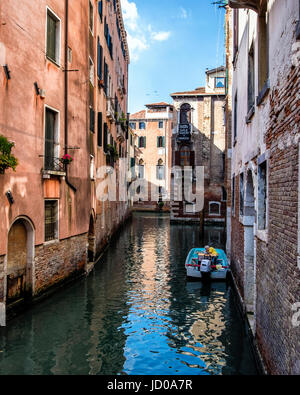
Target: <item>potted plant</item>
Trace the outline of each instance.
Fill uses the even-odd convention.
[[[119,156],[117,150],[114,145],[108,144],[107,147],[108,152],[114,163],[115,162],[118,160]]]
[[[9,168],[12,168],[14,172],[18,164],[18,160],[15,156],[11,154],[11,151],[14,146],[14,142],[9,142],[7,138],[1,135],[0,136],[0,174],[4,174],[5,170]]]
[[[158,204],[159,210],[161,211],[162,210],[164,206],[164,202],[163,201],[159,201]]]
[[[62,164],[66,165],[70,164],[73,160],[73,159],[69,154],[65,154],[62,158],[60,158],[61,163],[64,163]]]

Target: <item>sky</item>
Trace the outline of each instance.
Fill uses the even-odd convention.
[[[129,77],[129,86],[128,93],[129,97],[128,110],[131,114],[144,109],[144,105],[161,101],[172,103],[171,93],[189,90],[205,85],[205,70],[224,65],[225,61],[224,52],[224,10],[213,4],[214,0],[121,0],[122,7],[130,54]]]

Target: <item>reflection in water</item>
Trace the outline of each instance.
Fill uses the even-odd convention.
[[[208,228],[203,239],[196,225],[170,225],[168,217],[164,215],[136,214],[107,252],[102,262],[98,264],[89,277],[67,288],[8,323],[7,328],[0,328],[0,374],[196,374],[253,374],[257,373],[241,318],[235,305],[233,291],[230,286],[223,282],[207,284],[186,281],[184,262],[189,249],[213,242],[214,247],[222,247],[224,242],[222,229]]]

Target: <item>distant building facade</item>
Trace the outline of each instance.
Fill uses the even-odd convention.
[[[228,26],[232,36],[232,51],[230,55],[233,61],[232,84],[232,128],[228,135],[232,139],[228,144],[228,149],[232,144],[231,173],[231,236],[229,246],[232,272],[252,328],[253,334],[267,371],[272,374],[300,374],[299,322],[297,318],[297,310],[300,299],[300,250],[299,201],[300,191],[299,182],[300,150],[299,142],[300,112],[299,93],[300,85],[299,25],[300,1],[272,0],[229,0],[229,4],[233,9],[228,17],[232,20]],[[231,117],[231,110],[228,106],[228,117]],[[230,121],[226,125],[230,129]]]
[[[164,201],[164,208],[169,207],[170,194],[171,150],[171,142],[173,118],[173,106],[167,103],[161,102],[146,105],[146,109],[134,114],[130,114],[130,128],[136,133],[136,148],[135,163],[137,182],[140,181],[141,185],[137,186],[138,190],[136,197],[135,208],[154,209],[158,209],[158,201]]]
[[[226,202],[224,186],[224,164],[225,142],[224,112],[226,75],[224,66],[216,69],[206,71],[206,85],[192,91],[172,93],[173,102],[176,118],[172,138],[172,166],[184,167],[191,166],[193,170],[193,181],[195,177],[195,167],[204,167],[204,208],[200,213],[190,201],[185,201],[182,193],[183,199],[176,199],[180,194],[177,188],[183,188],[183,182],[178,184],[175,174],[172,174],[171,221],[194,221],[204,223],[211,223],[224,225],[226,214]],[[195,194],[203,193],[195,190]]]

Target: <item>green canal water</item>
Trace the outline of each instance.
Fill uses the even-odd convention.
[[[232,286],[223,282],[213,282],[209,284],[187,281],[184,266],[185,257],[191,248],[208,243],[220,248],[224,247],[224,231],[214,228],[205,229],[204,241],[196,225],[170,225],[169,216],[139,213],[134,215],[111,244],[104,256],[89,276],[71,285],[10,321],[5,328],[0,328],[0,374],[51,375],[103,375],[208,375],[259,374],[246,332],[246,326],[240,315]]]

